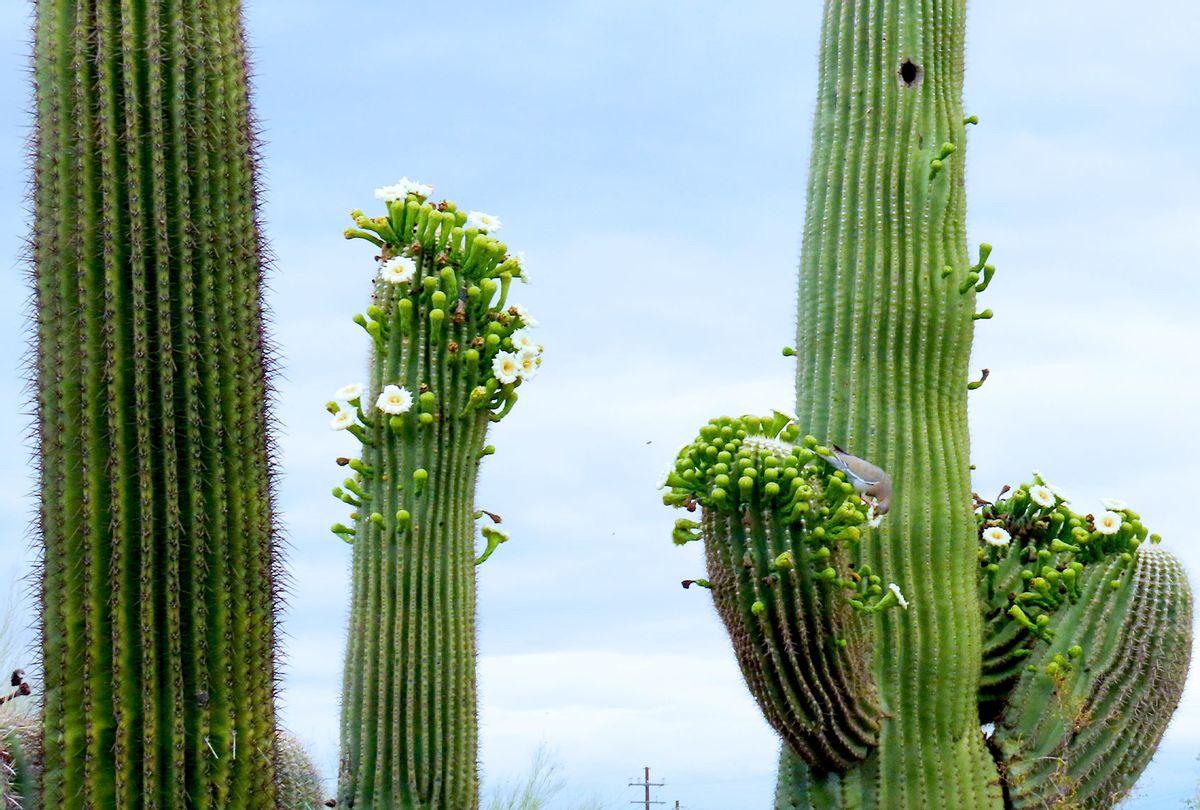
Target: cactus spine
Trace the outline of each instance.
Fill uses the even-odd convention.
[[[239,3],[224,0],[79,3],[39,0],[36,11],[35,62],[37,119],[34,168],[33,274],[37,317],[36,392],[39,419],[42,569],[42,644],[45,676],[43,805],[51,807],[273,807],[275,546],[270,491],[266,366],[260,286],[264,266],[255,213],[255,161]]]
[[[331,426],[351,432],[362,444],[361,458],[340,460],[352,473],[333,494],[351,507],[353,528],[337,523],[332,531],[353,545],[352,603],[342,705],[339,805],[364,810],[415,809],[469,810],[478,806],[475,611],[475,569],[507,536],[487,525],[488,551],[475,559],[475,520],[491,513],[475,513],[474,490],[488,425],[510,412],[522,381],[535,373],[541,357],[526,328],[535,325],[527,313],[507,300],[512,280],[525,277],[518,260],[507,256],[505,245],[487,234],[500,226],[496,218],[474,212],[468,217],[451,203],[425,203],[431,188],[405,180],[376,193],[387,202],[389,216],[372,219],[354,211],[357,227],[346,236],[366,239],[381,249],[372,305],[355,319],[373,340],[370,385],[342,388],[326,408],[335,415]]]
[[[849,467],[817,449],[885,517],[879,524],[860,513],[863,535],[835,550],[819,532],[836,511],[813,501],[803,514],[787,516],[799,504],[766,473],[805,457],[796,446],[773,450],[775,464],[763,460],[753,419],[715,421],[678,458],[664,502],[703,511],[703,524],[677,523],[675,538],[694,532],[706,542],[710,586],[751,689],[782,738],[776,810],[888,808],[892,810],[1106,807],[1131,786],[1153,750],[1139,745],[1160,736],[1181,695],[1190,653],[1190,594],[1180,567],[1167,552],[1143,544],[1149,533],[1123,504],[1093,515],[1076,515],[1040,480],[972,514],[966,396],[984,381],[967,382],[974,322],[992,317],[975,302],[995,276],[986,244],[973,264],[967,256],[963,170],[966,119],[961,108],[965,0],[827,0],[799,288],[796,359],[796,427],[859,455]],[[789,522],[791,553],[799,561],[826,547],[828,574],[805,600],[781,598],[809,585],[764,566],[780,547],[779,515]],[[840,600],[859,609],[844,637],[828,629]],[[865,572],[886,573],[904,610],[883,611],[889,596]],[[841,669],[828,664],[838,657],[811,641],[824,637],[842,648]],[[991,741],[980,732],[981,711],[998,722]],[[868,710],[876,700],[881,710],[875,740]],[[838,716],[813,724],[824,711]]]
[[[41,770],[40,751],[41,736],[36,724],[15,716],[0,717],[0,810],[37,810],[40,806],[37,787],[39,783]]]
[[[279,731],[276,741],[276,787],[279,810],[318,810],[325,806],[322,785],[319,773],[308,752],[298,738],[288,732]]]

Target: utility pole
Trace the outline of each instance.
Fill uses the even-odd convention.
[[[666,803],[662,801],[652,801],[651,796],[651,787],[660,786],[664,786],[666,783],[654,783],[650,781],[650,769],[648,765],[644,769],[644,781],[640,782],[632,781],[627,784],[630,786],[644,787],[645,793],[644,800],[634,800],[629,803],[634,804],[644,804],[645,810],[651,810],[651,805],[661,805]]]

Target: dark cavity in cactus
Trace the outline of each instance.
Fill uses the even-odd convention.
[[[369,385],[347,385],[328,405],[334,428],[350,431],[361,444],[361,458],[340,460],[351,474],[333,493],[351,508],[351,525],[335,524],[332,532],[353,545],[352,603],[342,705],[339,807],[468,810],[478,807],[475,610],[475,569],[508,537],[493,526],[483,526],[487,549],[475,556],[476,520],[499,521],[499,517],[474,506],[476,478],[481,458],[493,450],[484,444],[488,425],[510,412],[521,384],[538,370],[541,351],[528,329],[536,324],[524,309],[508,300],[513,280],[526,278],[519,262],[490,234],[500,224],[493,216],[461,213],[451,202],[426,203],[431,188],[405,180],[376,192],[387,203],[387,217],[369,218],[358,211],[347,237],[365,239],[380,249],[372,306],[355,318],[373,342]]]
[[[40,458],[41,632],[45,677],[43,803],[46,807],[273,808],[276,568],[279,563],[273,525],[261,282],[265,263],[256,220],[254,133],[251,124],[240,3],[230,1],[129,3],[40,0],[36,5],[33,264],[37,341],[35,373]]]
[[[1077,515],[1040,479],[995,503],[976,502],[971,491],[966,399],[988,376],[969,382],[968,365],[975,322],[993,317],[975,301],[996,275],[986,243],[972,262],[966,245],[963,167],[967,125],[961,103],[966,0],[934,4],[905,0],[826,0],[797,317],[796,376],[796,428],[767,430],[767,420],[714,420],[679,457],[664,502],[702,512],[702,522],[677,522],[674,540],[704,539],[708,564],[708,585],[732,639],[749,687],[782,739],[776,809],[1000,810],[1007,807],[1108,808],[1134,785],[1180,698],[1190,655],[1190,592],[1181,568],[1127,508]],[[859,535],[831,545],[825,524],[843,508],[828,501],[828,472],[804,466],[812,444],[792,445],[800,431],[849,450],[891,476],[890,509],[877,526],[859,512]],[[870,592],[893,581],[892,601],[912,600],[908,610],[873,610]],[[799,515],[795,481],[817,495]],[[813,560],[824,548],[829,569],[823,581]],[[785,446],[763,451],[763,436],[782,438]],[[981,714],[996,723],[990,740],[981,732]],[[781,548],[796,568],[779,569]]]

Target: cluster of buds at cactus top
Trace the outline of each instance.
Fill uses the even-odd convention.
[[[1104,499],[1104,509],[1084,516],[1072,510],[1064,493],[1035,473],[1033,482],[1005,492],[1007,496],[994,503],[979,501],[977,513],[980,529],[980,561],[985,603],[1004,614],[1037,638],[1049,639],[1054,633],[1049,626],[1051,615],[1065,603],[1077,600],[1080,594],[1080,577],[1088,565],[1117,558],[1131,569],[1138,546],[1147,540],[1157,543],[1161,538],[1150,534],[1139,518],[1122,500]],[[1112,590],[1121,587],[1121,577],[1110,580]]]
[[[1014,489],[1006,487],[994,503],[978,498],[976,515],[979,528],[979,592],[985,628],[982,701],[986,706],[1013,685],[1021,669],[1025,669],[1038,642],[1050,642],[1058,632],[1076,632],[1073,626],[1058,627],[1057,616],[1084,596],[1086,578],[1093,569],[1108,571],[1104,591],[1110,593],[1123,587],[1134,571],[1138,548],[1145,543],[1158,543],[1160,536],[1150,534],[1137,513],[1121,500],[1104,499],[1097,511],[1084,515],[1073,510],[1065,493],[1035,472],[1031,481]],[[1084,654],[1087,638],[1070,638],[1069,655],[1052,657],[1045,670],[1050,674],[1064,674],[1072,668],[1072,661]]]
[[[662,482],[664,504],[694,511],[697,506],[713,514],[735,517],[748,524],[753,515],[766,515],[787,527],[793,539],[764,562],[772,582],[801,562],[810,566],[816,579],[845,590],[851,608],[870,613],[894,606],[908,607],[908,602],[895,584],[884,587],[883,580],[866,565],[854,570],[846,566],[838,550],[862,541],[868,529],[878,524],[873,503],[864,500],[835,449],[824,447],[811,435],[801,437],[791,417],[777,411],[770,416],[720,417],[706,424],[695,441],[683,448]],[[677,520],[672,536],[677,545],[703,538],[703,524],[687,519]],[[759,599],[751,607],[760,616],[766,605]]]
[[[432,390],[437,382],[429,376],[445,365],[459,368],[455,378],[468,387],[457,416],[481,409],[490,410],[494,422],[508,413],[517,399],[516,389],[540,369],[543,349],[530,330],[538,324],[525,308],[508,300],[513,279],[529,282],[520,257],[508,255],[506,246],[492,235],[501,225],[499,218],[482,212],[463,213],[450,201],[426,202],[432,187],[404,179],[397,184],[376,189],[376,196],[387,205],[387,216],[369,218],[359,210],[350,212],[358,227],[345,230],[347,239],[365,239],[380,248],[374,303],[354,319],[371,337],[379,354],[394,353],[393,377],[386,378],[370,400],[397,431],[415,401],[419,406],[415,419],[419,425],[431,425],[436,411],[453,392]],[[331,427],[349,430],[363,439],[371,422],[360,402],[366,389],[351,384],[334,398],[351,406],[348,411],[336,400],[326,406],[334,415]],[[403,369],[408,378],[397,376]]]

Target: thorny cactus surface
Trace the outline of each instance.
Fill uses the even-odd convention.
[[[428,203],[431,188],[405,179],[376,193],[387,204],[387,216],[371,218],[354,211],[357,226],[346,237],[366,239],[380,250],[372,305],[355,319],[373,340],[369,385],[348,385],[328,404],[334,428],[351,432],[361,444],[361,458],[339,460],[351,473],[333,494],[351,507],[351,526],[336,524],[332,531],[353,545],[352,603],[342,705],[339,806],[369,810],[469,810],[478,806],[475,611],[475,569],[508,537],[489,524],[482,528],[487,550],[475,557],[476,520],[500,521],[497,515],[475,510],[474,493],[480,459],[494,450],[484,444],[488,426],[511,411],[522,383],[537,372],[542,352],[529,329],[537,325],[525,310],[508,299],[513,279],[528,279],[521,265],[493,235],[500,220],[479,212],[462,213],[451,202]]]
[[[41,762],[40,750],[41,734],[35,722],[11,717],[0,718],[0,810],[35,810],[41,807],[37,787],[40,782]]]
[[[273,808],[276,565],[266,407],[268,364],[260,292],[264,262],[256,219],[254,137],[250,117],[240,3],[229,0],[124,3],[41,0],[36,5],[33,263],[37,341],[35,370],[40,458],[41,624],[44,665],[44,760],[42,798],[45,807]]]
[[[32,691],[30,684],[24,680],[24,670],[16,669],[11,676],[11,690],[0,691],[0,810],[34,810],[40,806],[38,789],[41,779],[41,731],[34,717],[21,704],[27,700]]]
[[[966,396],[983,381],[967,382],[974,324],[993,315],[975,304],[995,275],[986,244],[972,263],[966,246],[963,159],[968,124],[961,107],[965,0],[826,0],[822,35],[820,77],[799,287],[796,356],[795,427],[750,418],[715,420],[679,456],[663,500],[702,513],[702,521],[676,524],[675,541],[704,538],[712,596],[730,634],[750,689],[783,738],[776,809],[887,808],[893,810],[1110,807],[1134,784],[1179,701],[1190,656],[1190,592],[1181,568],[1123,503],[1079,515],[1040,477],[992,504],[971,492]],[[838,504],[827,499],[839,478],[812,461],[827,460],[861,496]],[[800,433],[810,434],[828,447],[793,443]],[[980,719],[995,721],[995,734],[985,738]],[[863,501],[880,513],[873,519],[858,509]],[[885,599],[909,609],[880,611]],[[782,440],[769,450],[761,437]],[[832,533],[824,523],[846,521]]]
[[[279,810],[319,810],[324,807],[325,798],[319,773],[303,743],[292,734],[282,730],[277,733],[275,776]]]

